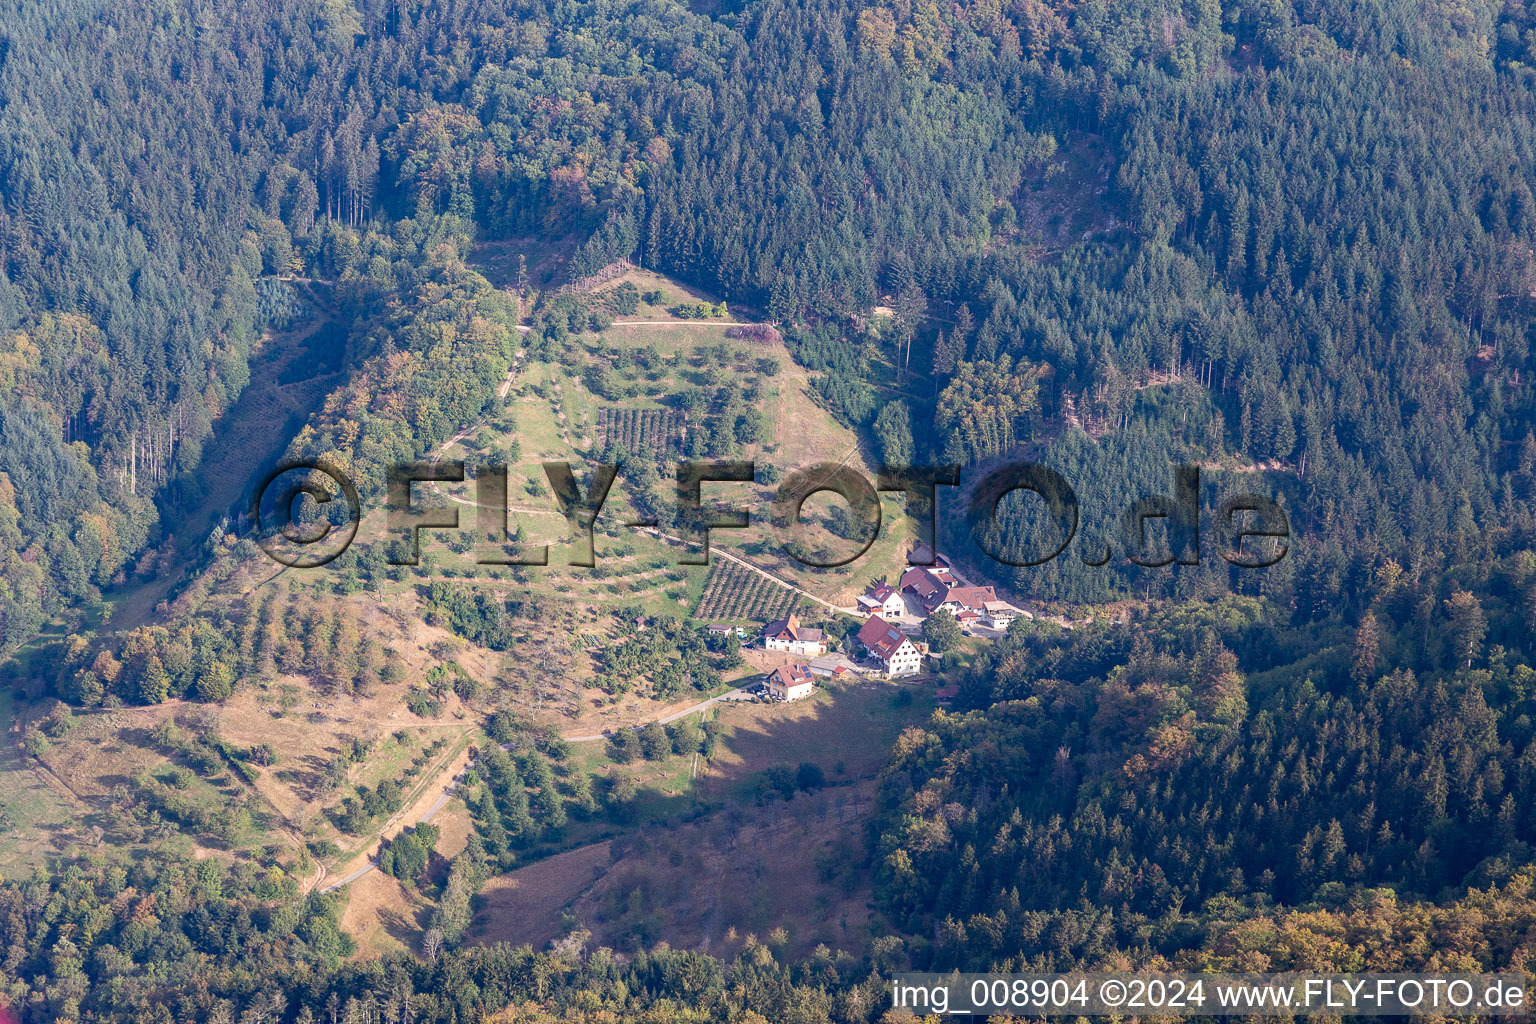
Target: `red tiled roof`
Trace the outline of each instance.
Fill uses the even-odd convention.
[[[926,600],[930,596],[941,591],[945,585],[927,569],[922,567],[915,567],[908,570],[901,576],[899,586],[902,591],[912,590],[920,599]]]
[[[882,659],[889,659],[907,638],[900,630],[888,623],[878,615],[872,615],[858,633],[858,639],[863,646]]]
[[[956,602],[967,608],[979,610],[984,608],[987,601],[996,601],[996,594],[993,587],[949,587],[936,605],[952,601]]]
[[[808,665],[793,664],[779,667],[773,670],[768,677],[769,682],[777,681],[782,686],[787,689],[791,686],[813,681]]]

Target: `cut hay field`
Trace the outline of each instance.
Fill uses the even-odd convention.
[[[408,889],[397,879],[375,870],[354,882],[347,889],[347,901],[341,915],[341,928],[358,943],[352,959],[359,961],[373,959],[392,953],[415,950],[430,920],[433,903],[418,890]]]
[[[602,840],[551,855],[487,882],[471,934],[476,941],[550,943],[572,926],[591,930],[590,944],[629,950],[663,941],[729,954],[752,934],[765,941],[780,927],[794,950],[808,949],[820,942],[850,948],[865,936],[867,887],[860,835],[875,776],[901,730],[925,721],[934,707],[930,687],[876,683],[820,685],[814,697],[793,704],[721,703],[706,711],[722,729],[713,758],[674,755],[662,760],[615,764],[603,742],[574,746],[570,766],[605,781],[625,774],[635,780],[638,794],[629,828],[616,836],[610,822],[594,822],[588,830]],[[793,770],[803,761],[819,765],[829,783],[823,791],[798,794],[788,803],[766,785],[764,773],[779,764]],[[573,826],[568,843],[580,843],[583,831]]]
[[[4,723],[6,742],[0,743],[0,876],[9,878],[23,875],[76,842],[89,842],[93,810],[78,799],[47,766],[22,752],[19,740],[21,723],[15,719],[12,694],[0,689],[0,722]]]
[[[566,906],[604,876],[610,864],[609,843],[605,841],[585,846],[489,880],[480,892],[480,906],[468,935],[470,941],[488,944],[503,941],[519,944],[526,943],[542,948],[562,934],[561,914]]]
[[[878,681],[831,682],[819,679],[813,696],[790,704],[717,704],[716,714],[723,731],[719,748],[697,781],[702,799],[738,800],[757,796],[761,774],[776,764],[793,768],[804,761],[819,765],[830,783],[873,777],[883,764],[902,729],[926,721],[934,707],[932,686]]]
[[[872,800],[871,782],[797,797],[793,802],[735,809],[676,827],[643,829],[623,839],[583,847],[488,881],[470,933],[471,941],[529,943],[540,949],[573,929],[587,932],[586,945],[632,952],[661,943],[731,956],[751,938],[801,956],[822,942],[834,948],[859,949],[873,926],[867,906],[870,894],[860,832]]]

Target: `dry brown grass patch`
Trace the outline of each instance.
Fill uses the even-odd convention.
[[[519,870],[491,879],[481,890],[481,904],[469,931],[470,941],[488,944],[502,941],[532,944],[539,949],[561,935],[560,915],[563,908],[601,877],[608,870],[610,843],[603,842],[554,856]]]

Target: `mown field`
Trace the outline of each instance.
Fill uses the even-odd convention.
[[[591,930],[593,942],[630,950],[662,941],[728,953],[750,934],[777,941],[800,951],[821,942],[850,949],[867,935],[867,871],[857,829],[869,802],[871,781],[901,729],[923,722],[933,711],[929,688],[876,683],[820,685],[814,697],[792,704],[717,704],[706,713],[722,730],[713,757],[692,755],[628,764],[614,762],[605,743],[582,744],[572,752],[572,765],[605,781],[624,775],[635,780],[638,794],[629,822],[618,830],[606,819],[587,831],[570,830],[567,847],[488,882],[471,934],[479,941],[549,943],[571,929]],[[797,770],[802,763],[816,764],[824,775],[823,787],[786,798],[769,781],[772,771]]]

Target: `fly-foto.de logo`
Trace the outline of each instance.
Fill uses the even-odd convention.
[[[960,466],[884,469],[872,478],[842,463],[822,463],[790,471],[780,482],[768,511],[786,555],[811,568],[848,566],[871,548],[882,522],[880,493],[899,492],[931,542],[939,523],[939,488],[962,488]],[[1017,568],[1040,565],[1061,556],[1079,533],[1081,508],[1076,492],[1060,472],[1022,460],[991,469],[969,488],[962,504],[965,530],[982,555]],[[281,462],[256,484],[249,507],[256,544],[281,564],[301,568],[324,566],[345,551],[356,538],[363,508],[358,489],[347,474],[321,458]],[[667,522],[658,516],[627,521],[623,526],[656,532],[681,545],[679,564],[708,565],[711,531],[747,528],[752,510],[731,498],[727,485],[754,483],[758,465],[749,461],[681,461],[675,464],[674,499]],[[1179,465],[1173,470],[1173,494],[1144,495],[1132,501],[1111,529],[1126,563],[1150,568],[1201,564],[1202,488],[1199,466]],[[397,463],[385,473],[388,530],[405,544],[388,561],[394,565],[417,565],[423,532],[450,532],[462,529],[459,507],[424,507],[413,485],[462,483],[471,478],[463,461]],[[1276,565],[1288,552],[1291,533],[1288,515],[1276,500],[1253,492],[1222,497],[1210,518],[1220,558],[1241,569]],[[589,467],[584,488],[570,462],[543,462],[542,472],[575,539],[566,564],[583,568],[596,566],[593,529],[619,476],[620,466],[599,462]],[[548,566],[549,544],[508,552],[508,466],[489,462],[475,467],[473,511],[478,565]],[[828,558],[807,541],[802,509],[811,496],[827,491],[843,498],[857,526],[858,550]],[[1044,527],[1022,544],[1016,521],[1001,514],[1002,503],[1014,494],[1037,503]],[[1087,566],[1105,566],[1115,559],[1115,544],[1079,545],[1078,557]],[[720,498],[704,503],[703,484],[719,484]]]

